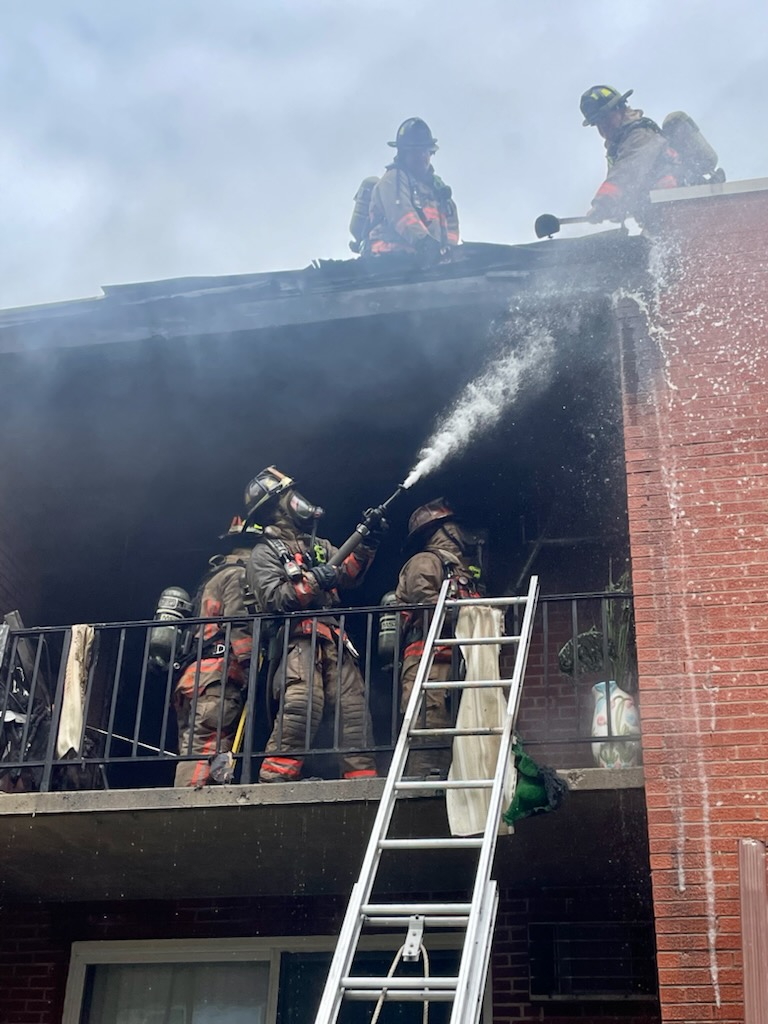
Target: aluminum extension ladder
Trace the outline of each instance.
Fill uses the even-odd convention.
[[[376,1019],[383,1001],[452,1002],[450,1024],[477,1024],[480,1018],[498,902],[497,883],[490,878],[502,809],[503,791],[520,699],[538,593],[538,578],[533,576],[526,597],[448,599],[449,580],[442,584],[421,660],[359,876],[353,888],[314,1024],[336,1024],[344,1000],[377,1002]],[[417,724],[425,690],[459,690],[475,687],[499,687],[500,680],[457,680],[428,682],[436,646],[456,646],[460,644],[516,645],[513,676],[501,682],[510,688],[503,727],[489,729],[423,729]],[[471,847],[479,851],[470,903],[397,903],[370,901],[382,856],[391,850],[446,850]],[[424,928],[457,929],[464,932],[459,969],[456,977],[364,977],[350,973],[364,927],[406,929],[403,960],[418,961]],[[388,838],[397,799],[411,792],[450,789],[491,789],[488,814],[483,837]],[[411,737],[445,738],[466,735],[500,735],[500,744],[494,778],[441,781],[404,779]],[[457,611],[468,605],[521,606],[523,612],[519,635],[475,638],[468,641],[440,637],[448,609]]]

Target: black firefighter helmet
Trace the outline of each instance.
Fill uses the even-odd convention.
[[[245,489],[244,499],[246,510],[246,524],[254,523],[257,514],[262,510],[271,515],[278,501],[282,502],[282,506],[287,514],[297,526],[304,527],[313,524],[324,514],[324,510],[308,501],[295,487],[295,480],[282,472],[273,465],[263,470],[252,479]]]
[[[623,94],[613,87],[605,85],[595,85],[582,94],[580,105],[581,112],[584,118],[583,126],[593,126],[607,113],[618,106],[625,105],[628,97],[632,94],[634,90],[630,90]]]
[[[405,120],[398,128],[395,140],[388,142],[388,146],[399,150],[406,149],[430,149],[433,154],[438,149],[437,142],[426,122],[422,118],[412,117]]]

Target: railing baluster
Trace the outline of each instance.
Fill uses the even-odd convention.
[[[61,715],[67,661],[71,643],[71,629],[67,628],[64,634],[59,669],[52,707],[51,724],[40,787],[41,793],[50,791],[53,764]]]
[[[40,664],[44,641],[42,634],[40,634],[37,642],[32,677],[26,684],[28,694],[26,711],[21,740],[20,753],[20,761],[22,766],[26,759],[26,752],[33,713],[34,703],[37,691],[40,674]]]
[[[372,728],[370,711],[371,677],[373,613],[369,612],[366,615],[366,637],[363,668],[364,696],[364,705],[368,712],[364,718],[364,746],[374,745],[374,737],[368,733],[370,723]]]
[[[150,629],[145,630],[144,651],[143,656],[136,713],[134,726],[132,746],[132,757],[137,756],[139,738],[142,721],[145,689],[149,662]]]
[[[121,680],[126,638],[126,627],[120,628],[120,633],[113,680],[113,684],[105,748],[105,762],[108,763],[110,759],[119,690],[119,685]]]
[[[342,666],[344,654],[344,632],[346,620],[345,615],[340,615],[339,620],[340,625],[336,647],[336,669],[334,715],[333,738],[333,745],[334,751],[338,751],[340,747],[341,703],[341,688]]]
[[[224,649],[222,656],[221,687],[221,698],[219,702],[219,710],[217,720],[216,743],[215,753],[217,754],[221,752],[224,712],[226,704],[226,693],[229,682],[229,661],[231,646],[231,640],[232,622],[227,622],[225,626]]]
[[[178,643],[180,634],[178,630],[174,630],[169,658],[168,668],[166,672],[166,679],[163,709],[163,714],[158,745],[161,750],[166,750],[168,746],[167,734],[170,711],[173,699],[175,678],[177,674],[174,668],[177,655]]]
[[[250,663],[246,694],[246,713],[242,747],[240,754],[242,761],[240,779],[241,784],[250,784],[252,771],[253,739],[253,733],[256,707],[258,682],[260,667],[260,660],[262,629],[262,618],[254,617],[252,624],[252,654]]]

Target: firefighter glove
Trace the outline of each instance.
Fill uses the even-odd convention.
[[[370,508],[363,513],[362,519],[370,532],[371,536],[379,537],[385,533],[388,529],[389,525],[385,517],[385,512],[382,506]]]
[[[338,570],[335,566],[325,565],[318,565],[313,567],[308,571],[313,575],[319,588],[324,591],[330,591],[337,585],[338,579]]]

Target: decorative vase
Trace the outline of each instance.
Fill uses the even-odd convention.
[[[591,744],[596,766],[606,768],[624,768],[638,766],[640,756],[640,740],[624,740],[620,737],[641,735],[639,717],[633,697],[621,689],[613,679],[607,684],[603,681],[595,684],[592,689],[595,704],[593,714],[591,736],[596,737],[606,737],[608,733],[608,725],[606,711],[606,685],[610,694],[610,707],[611,737],[602,742]]]

